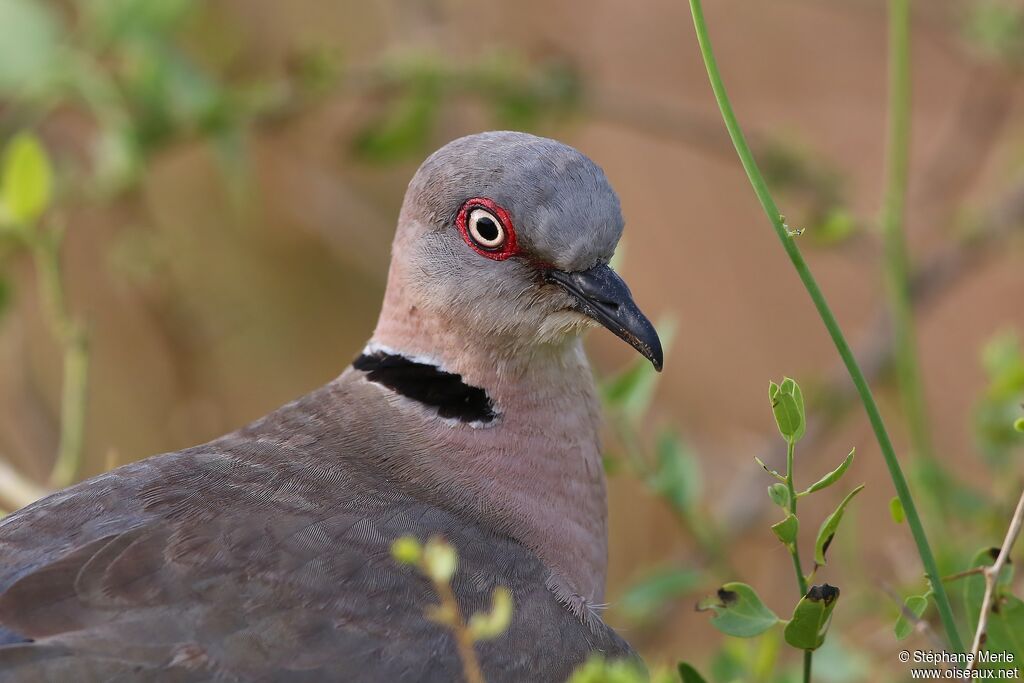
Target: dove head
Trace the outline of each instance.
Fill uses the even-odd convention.
[[[489,132],[457,139],[438,150],[423,163],[408,187],[393,248],[392,280],[401,279],[404,314],[430,316],[477,338],[500,339],[510,351],[566,341],[595,323],[604,326],[636,348],[660,370],[662,350],[655,329],[634,302],[628,288],[608,265],[624,226],[618,198],[601,169],[582,153],[557,141],[517,132]]]

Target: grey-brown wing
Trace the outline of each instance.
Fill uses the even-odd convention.
[[[586,624],[560,605],[545,585],[549,571],[519,543],[459,519],[449,512],[341,469],[311,473],[298,455],[280,446],[252,445],[274,451],[240,457],[237,444],[228,450],[207,447],[147,460],[128,476],[109,475],[6,520],[0,528],[0,549],[8,552],[0,569],[0,624],[14,643],[0,646],[0,681],[95,680],[458,681],[460,666],[449,633],[424,617],[424,610],[437,600],[427,581],[390,558],[389,544],[401,534],[442,534],[458,547],[461,561],[455,588],[464,612],[487,609],[495,585],[509,586],[517,609],[511,628],[501,638],[478,646],[488,681],[561,680],[594,649],[616,656],[629,653],[628,646],[597,618]]]

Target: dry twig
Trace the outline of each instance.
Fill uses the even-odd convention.
[[[1024,523],[1024,490],[1020,497],[998,555],[994,563],[989,567],[984,568],[985,590],[976,630],[971,648],[972,656],[967,665],[967,670],[974,670],[980,650],[987,636],[988,618],[989,614],[992,610],[1000,573],[1007,562],[1011,551]]]

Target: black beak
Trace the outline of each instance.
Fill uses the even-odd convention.
[[[632,346],[650,361],[656,370],[661,371],[663,364],[663,352],[660,340],[653,325],[636,305],[626,284],[608,265],[601,264],[585,271],[568,272],[551,269],[544,272],[544,280],[562,286],[574,299],[574,309],[595,320]]]

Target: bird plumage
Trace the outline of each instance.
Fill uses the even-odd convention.
[[[38,502],[0,523],[0,625],[33,642],[0,646],[0,681],[229,680],[262,681],[458,681],[462,669],[449,633],[423,615],[437,600],[426,578],[392,560],[389,544],[400,535],[442,535],[459,550],[460,566],[453,586],[465,613],[488,609],[493,588],[501,584],[511,589],[516,615],[506,636],[478,646],[488,681],[561,680],[593,650],[623,656],[629,647],[594,614],[575,615],[548,587],[551,571],[523,544],[482,524],[473,524],[433,492],[421,490],[390,465],[386,441],[368,447],[350,438],[349,400],[337,400],[366,379],[354,371],[243,429],[205,445],[152,458],[115,470]]]
[[[661,365],[660,344],[621,281],[606,265],[623,226],[617,200],[599,168],[578,152],[553,141],[515,133],[491,133],[458,140],[429,158],[410,184],[395,239],[388,286],[377,329],[356,363],[327,385],[231,434],[206,444],[130,464],[56,493],[0,521],[0,683],[31,681],[458,681],[462,667],[450,633],[425,615],[438,598],[426,578],[392,558],[390,544],[401,535],[443,536],[460,554],[453,588],[464,614],[487,609],[496,585],[509,588],[515,609],[505,634],[476,646],[487,681],[560,681],[592,653],[631,657],[630,646],[603,622],[595,606],[603,601],[607,554],[605,486],[598,439],[600,416],[594,385],[578,335],[594,318]],[[495,232],[516,230],[522,250],[496,257],[455,227],[469,200],[494,208]]]

